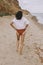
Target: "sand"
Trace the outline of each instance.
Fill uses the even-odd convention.
[[[10,23],[14,17],[15,16],[2,16],[4,17],[0,17],[0,65],[43,65],[43,27],[42,29],[37,25],[39,24],[36,25],[32,20],[27,17],[29,16],[26,16],[27,18],[30,22],[30,24],[27,30],[25,31],[27,32],[25,38],[24,46],[23,53],[22,55],[18,55],[20,54],[16,52],[16,35],[15,31],[10,25]]]

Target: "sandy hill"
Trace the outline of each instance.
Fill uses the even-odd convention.
[[[16,0],[0,0],[0,15],[5,14],[15,14],[15,12],[19,11],[17,10],[22,10],[23,12],[27,14],[28,13],[30,13],[28,11],[24,10],[23,11],[19,5],[19,2]]]

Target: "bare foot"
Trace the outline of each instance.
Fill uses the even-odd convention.
[[[19,52],[20,55],[22,55],[22,52]]]
[[[18,52],[18,48],[16,51]]]

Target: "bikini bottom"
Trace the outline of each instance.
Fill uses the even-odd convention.
[[[20,34],[18,35],[22,35],[25,30],[26,29],[20,29],[18,30],[17,28],[17,32]]]

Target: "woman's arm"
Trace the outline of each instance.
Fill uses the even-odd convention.
[[[15,25],[14,27],[13,22],[10,23],[10,24],[12,28],[14,28],[16,31]]]
[[[25,30],[23,34],[27,33],[26,32],[26,30],[29,25],[27,24],[25,28]]]
[[[28,25],[28,23],[25,28],[25,31],[27,29]]]

